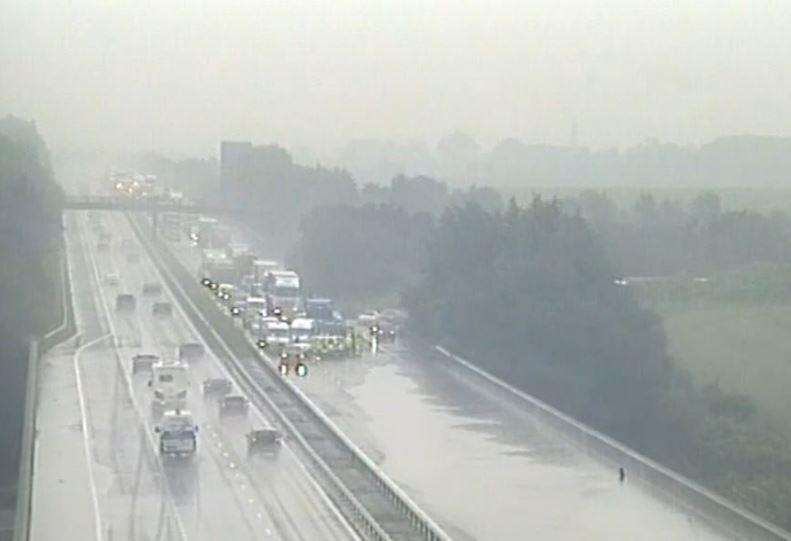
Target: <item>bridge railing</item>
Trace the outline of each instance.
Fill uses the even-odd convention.
[[[85,196],[67,195],[64,201],[64,208],[74,210],[105,210],[128,211],[138,211],[155,213],[166,212],[176,212],[188,214],[243,214],[251,211],[238,206],[224,204],[218,201],[176,201],[153,198],[136,198],[121,196]]]

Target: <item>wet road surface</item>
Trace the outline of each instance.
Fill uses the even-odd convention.
[[[85,213],[67,213],[67,243],[80,337],[56,348],[43,359],[41,402],[37,414],[38,435],[33,494],[32,539],[355,539],[354,534],[288,447],[284,446],[275,458],[247,457],[244,435],[252,428],[269,426],[269,421],[252,406],[246,418],[219,420],[216,403],[202,399],[199,387],[204,378],[225,376],[222,366],[211,356],[192,365],[189,406],[200,426],[198,452],[192,463],[162,462],[156,452],[146,376],[131,374],[131,356],[144,351],[172,359],[179,344],[200,339],[178,309],[171,318],[154,318],[150,312],[154,300],[173,300],[166,289],[160,299],[141,297],[142,283],[160,280],[122,215],[101,214],[105,228],[114,234],[109,252],[93,252],[96,242]],[[139,300],[135,313],[124,317],[113,310],[115,295],[121,291],[134,293]],[[131,238],[141,262],[129,263],[120,247],[120,238]],[[121,283],[112,286],[104,279],[108,273],[118,273]]]
[[[506,392],[492,389],[453,364],[437,362],[435,352],[399,341],[374,355],[348,360],[326,360],[311,366],[308,378],[294,380],[326,414],[426,511],[457,539],[664,539],[722,539],[722,533],[713,531],[696,515],[670,501],[661,500],[630,482],[620,483],[617,469],[604,465],[533,416],[525,405]],[[197,273],[200,251],[182,242],[173,245],[174,251],[188,268]],[[262,259],[269,256],[248,232],[236,230],[234,240],[251,244]]]

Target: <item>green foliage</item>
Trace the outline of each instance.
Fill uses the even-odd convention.
[[[0,263],[0,299],[0,343],[4,344],[0,358],[0,433],[5,435],[0,451],[0,483],[13,479],[16,474],[18,442],[14,435],[19,433],[23,406],[27,339],[31,335],[42,332],[53,324],[53,315],[59,312],[54,303],[58,300],[56,291],[59,287],[60,209],[62,194],[52,178],[47,150],[32,123],[8,116],[0,120]]]
[[[416,330],[448,340],[474,353],[484,364],[559,407],[617,436],[640,431],[645,418],[655,418],[659,392],[668,371],[662,332],[656,317],[640,308],[627,291],[613,284],[614,271],[584,220],[563,213],[557,201],[546,202],[537,197],[529,208],[523,209],[512,203],[504,214],[490,214],[473,204],[446,211],[431,242],[422,281],[405,296]]]
[[[791,455],[787,441],[774,432],[756,424],[754,403],[744,396],[727,393],[716,386],[697,388],[688,375],[674,368],[667,358],[664,332],[657,316],[642,308],[630,289],[613,284],[615,266],[609,261],[600,239],[581,217],[564,213],[559,202],[535,198],[527,209],[512,202],[503,214],[491,214],[472,204],[446,210],[431,238],[420,282],[404,295],[414,330],[468,352],[480,365],[583,421],[783,525],[791,524]],[[647,220],[661,213],[648,196],[639,203]]]
[[[766,214],[746,210],[734,211],[723,211],[719,196],[710,192],[702,192],[686,206],[667,199],[658,202],[650,193],[642,193],[630,210],[619,209],[603,192],[587,190],[567,202],[568,207],[577,209],[591,222],[598,234],[607,240],[608,252],[622,274],[634,276],[656,276],[688,272],[700,274],[740,269],[760,262],[782,263],[791,258],[791,218],[781,212]]]
[[[417,272],[424,242],[432,226],[431,218],[426,214],[410,216],[404,209],[386,205],[355,207],[348,205],[318,207],[302,220],[300,235],[292,261],[313,294],[327,295],[347,300],[382,296],[400,290]]]

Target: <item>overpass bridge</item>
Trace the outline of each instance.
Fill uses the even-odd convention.
[[[88,210],[135,211],[152,213],[173,212],[192,214],[207,214],[218,215],[248,213],[249,209],[217,202],[177,202],[158,199],[136,199],[127,197],[109,196],[83,196],[67,195],[64,202],[64,208],[72,210]]]
[[[131,212],[143,212],[148,213],[154,226],[152,231],[155,235],[158,230],[159,214],[171,212],[186,214],[200,214],[216,216],[231,215],[237,216],[251,213],[251,209],[225,204],[221,202],[206,202],[189,200],[188,202],[149,198],[140,199],[114,195],[90,196],[67,195],[62,208],[70,210],[93,210]]]

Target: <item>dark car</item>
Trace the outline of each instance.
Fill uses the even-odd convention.
[[[154,282],[148,282],[143,284],[142,290],[143,296],[158,296],[162,294],[162,288],[161,284]]]
[[[246,435],[248,455],[256,455],[275,456],[279,451],[282,444],[282,434],[275,429],[260,429],[252,430]]]
[[[134,295],[126,293],[122,293],[117,295],[116,300],[116,310],[123,312],[131,312],[135,310],[136,306],[136,300]]]
[[[159,356],[152,354],[137,354],[132,359],[132,374],[134,375],[142,372],[151,373],[151,368],[154,363],[159,361]]]
[[[169,302],[155,302],[152,307],[152,312],[153,316],[168,317],[172,316],[173,310],[173,305]]]
[[[232,384],[228,379],[222,378],[209,378],[203,381],[202,390],[204,397],[223,397],[229,394],[232,389]]]
[[[191,343],[185,343],[179,346],[178,351],[178,358],[182,361],[192,362],[202,360],[205,355],[205,349],[202,344],[193,342]]]
[[[245,397],[238,395],[231,395],[223,397],[219,404],[219,414],[221,417],[230,416],[246,416],[249,408],[249,402]]]

